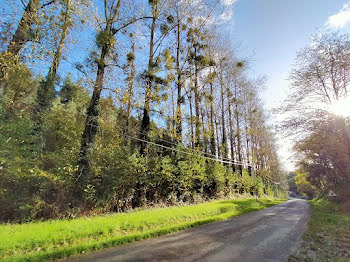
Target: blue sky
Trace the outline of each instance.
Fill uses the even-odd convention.
[[[243,53],[253,58],[253,73],[267,75],[268,79],[267,88],[262,95],[266,108],[270,109],[280,105],[288,92],[289,87],[289,83],[286,79],[296,56],[296,52],[308,44],[311,36],[320,27],[325,26],[349,33],[350,31],[350,5],[348,0],[237,0],[234,6],[234,11],[232,21],[232,40],[241,44],[240,48]],[[291,147],[291,143],[284,139],[279,139],[280,148],[279,152],[285,167],[289,170],[293,168],[292,159],[287,159],[292,156]]]

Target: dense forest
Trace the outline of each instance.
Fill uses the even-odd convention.
[[[253,75],[251,59],[241,57],[230,41],[230,33],[225,25],[234,1],[226,0],[179,1],[175,0],[106,0],[102,1],[80,0],[30,0],[26,1],[8,1],[2,12],[0,49],[0,221],[26,221],[34,219],[69,217],[106,212],[122,212],[138,207],[192,203],[239,194],[282,196],[287,185],[277,155],[274,135],[259,94],[265,86],[265,77]]]

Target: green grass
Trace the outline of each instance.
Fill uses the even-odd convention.
[[[336,204],[323,200],[310,200],[311,208],[311,217],[308,223],[308,227],[303,237],[303,241],[298,251],[294,254],[290,256],[289,260],[290,262],[309,261],[321,261],[319,262],[328,261],[326,262],[350,261],[350,214],[346,214],[340,211],[340,207]]]
[[[274,205],[282,202],[285,200],[276,200],[262,199],[257,202],[253,199],[242,199],[240,200],[230,200],[214,201],[203,204],[177,207],[162,208],[124,213],[101,216],[88,217],[70,220],[53,220],[42,222],[37,222],[22,224],[12,224],[0,225],[0,261],[44,261],[72,256],[77,254],[114,246],[138,240],[157,236],[203,224],[222,220],[249,212],[254,211]]]

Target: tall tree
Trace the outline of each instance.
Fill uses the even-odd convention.
[[[90,176],[90,169],[89,156],[93,149],[95,136],[96,136],[98,125],[99,109],[99,105],[102,89],[103,91],[103,83],[107,64],[107,60],[113,49],[115,44],[114,36],[119,30],[114,27],[119,17],[119,11],[122,1],[123,0],[113,1],[108,4],[108,0],[104,0],[104,27],[98,33],[96,39],[96,43],[100,53],[99,57],[96,61],[97,65],[96,79],[94,83],[94,88],[90,103],[87,109],[85,125],[84,131],[82,135],[81,147],[79,155],[78,165],[77,188],[77,193],[81,194]]]
[[[134,80],[136,73],[135,66],[134,61],[135,63],[135,43],[133,39],[133,35],[131,34],[130,33],[131,42],[132,40],[131,46],[131,50],[127,55],[127,60],[128,64],[127,69],[129,70],[127,80],[127,91],[125,95],[126,99],[127,106],[126,113],[126,131],[127,135],[129,133],[132,104],[133,93],[134,85]]]
[[[228,148],[226,132],[225,115],[225,108],[226,110],[225,99],[226,91],[224,77],[224,70],[226,69],[227,63],[225,55],[224,57],[221,57],[218,63],[218,71],[220,86],[221,104],[221,108],[222,128],[222,155],[223,159],[227,159],[228,155]]]
[[[25,8],[24,12],[16,30],[14,35],[13,36],[7,49],[7,51],[16,56],[20,51],[25,44],[31,39],[30,32],[31,28],[35,21],[38,15],[38,10],[40,7],[40,0],[29,0],[29,1]]]
[[[152,100],[152,92],[155,87],[154,85],[161,85],[165,84],[164,79],[156,75],[156,71],[159,70],[160,62],[160,56],[155,59],[156,53],[165,37],[168,34],[169,30],[168,26],[164,24],[160,27],[160,36],[157,35],[157,27],[159,18],[164,15],[166,5],[168,1],[152,0],[148,0],[151,7],[151,17],[150,34],[148,56],[148,64],[147,69],[144,75],[146,82],[145,94],[142,119],[140,131],[140,153],[144,155],[146,147],[146,142],[149,138],[150,124],[150,108]]]
[[[200,74],[204,69],[209,67],[215,65],[215,62],[207,56],[205,50],[207,46],[206,41],[206,33],[201,31],[201,28],[194,25],[194,27],[189,29],[187,34],[189,45],[189,62],[192,67],[193,74],[192,76],[194,100],[195,118],[195,135],[194,139],[195,147],[200,148],[202,145],[200,136],[201,132],[200,109],[200,105],[202,98],[202,88],[200,84]]]
[[[47,110],[50,106],[55,97],[55,83],[57,76],[57,72],[61,59],[62,51],[68,31],[72,24],[71,18],[71,4],[72,0],[64,0],[62,2],[61,21],[62,19],[61,31],[59,41],[57,45],[57,48],[54,54],[50,68],[47,76],[45,80],[43,80],[40,86],[37,91],[37,95],[36,100],[37,104],[36,109],[36,114],[40,115],[43,112]]]

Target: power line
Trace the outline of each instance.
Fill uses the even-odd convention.
[[[158,137],[156,139],[169,144],[174,145],[176,146],[177,144],[176,143],[165,140]],[[200,153],[213,157],[217,158],[217,156],[203,151],[197,150],[199,151],[194,151]],[[146,133],[141,131],[139,131],[139,135],[140,134],[146,135]],[[232,161],[231,159],[227,158],[221,158],[228,161]],[[193,151],[195,150],[190,149]]]
[[[212,158],[204,156],[197,154],[184,151],[180,150],[174,148],[159,144],[149,141],[139,138],[134,137],[129,135],[124,134],[125,137],[128,137],[135,140],[156,146],[171,150],[175,152],[181,153],[198,157],[203,158],[208,160],[212,160],[218,162],[223,163],[237,165],[244,166],[246,165],[244,163],[233,161],[226,161],[214,158]],[[249,166],[254,167],[250,164],[248,164],[245,166]]]
[[[124,136],[131,138],[135,140],[151,144],[168,149],[174,151],[201,157],[208,159],[214,160],[219,162],[232,164],[244,166],[245,164],[242,162],[233,161],[227,158],[222,158],[225,159],[226,159],[226,161],[222,160],[219,160],[216,155],[212,155],[212,154],[201,151],[195,151],[192,149],[188,149],[195,153],[191,153],[184,151],[180,151],[170,147],[159,144],[146,140],[138,138],[128,135],[124,134]],[[169,141],[164,140],[160,138],[156,138],[162,141],[176,146],[177,144],[174,143]],[[205,157],[205,156],[198,155],[198,153],[202,153],[211,156],[216,158]],[[141,131],[139,131],[138,134],[141,134],[146,135],[146,133]],[[123,132],[121,126],[116,125],[119,129]],[[246,166],[252,166],[251,164],[247,164]]]
[[[171,151],[181,153],[198,157],[205,159],[214,161],[226,164],[236,165],[245,167],[251,167],[255,177],[255,168],[254,164],[255,163],[251,164],[235,161],[226,161],[215,158],[206,157],[194,152],[192,149],[188,149],[193,152],[193,153],[180,150],[170,147],[152,142],[144,139],[138,138],[125,134],[123,134],[123,136],[128,137],[137,141],[143,142],[159,147],[171,150]],[[265,179],[266,179],[276,185],[281,184],[265,177]],[[120,129],[121,129],[118,125],[117,127]]]

